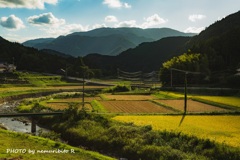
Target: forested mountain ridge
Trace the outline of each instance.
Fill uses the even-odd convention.
[[[0,38],[0,62],[13,63],[17,66],[17,70],[23,70],[41,72],[56,73],[59,69],[64,68],[65,68],[66,64],[73,64],[74,62],[74,58],[72,57],[67,57],[59,56],[62,54],[55,53],[55,54],[43,52],[37,50],[37,49],[26,47],[18,43],[13,43],[6,40],[1,37]]]
[[[149,71],[158,70],[163,62],[175,56],[180,55],[183,51],[184,53],[183,47],[190,39],[190,37],[167,37],[154,42],[149,42],[140,44],[139,46],[133,49],[130,49],[121,53],[121,54],[116,58],[119,59],[119,66],[124,69],[127,70],[133,71],[140,70],[147,72]]]
[[[208,56],[211,70],[223,70],[229,68],[235,69],[233,68],[240,67],[240,33],[240,11],[239,11],[226,17],[221,20],[216,22],[208,27],[198,35],[193,37],[188,43],[185,47],[191,49],[193,52],[205,54]]]
[[[168,28],[154,28],[150,29],[130,28],[100,28],[89,31],[85,32],[78,32],[70,34],[65,36],[61,36],[55,39],[42,39],[30,40],[23,43],[23,45],[40,49],[50,49],[77,57],[78,56],[84,56],[93,53],[98,53],[104,55],[112,55],[114,56],[130,48],[133,48],[140,44],[144,42],[150,42],[158,40],[165,37],[178,36],[192,36],[196,34],[179,32],[179,31]]]

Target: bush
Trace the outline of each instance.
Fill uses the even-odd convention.
[[[115,93],[116,92],[127,92],[131,90],[131,87],[130,86],[122,85],[116,85],[116,86],[108,88],[103,90],[105,92]]]

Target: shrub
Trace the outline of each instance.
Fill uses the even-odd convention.
[[[131,87],[130,86],[122,85],[116,85],[116,86],[108,88],[103,90],[105,92],[115,93],[116,92],[127,92],[131,90]]]

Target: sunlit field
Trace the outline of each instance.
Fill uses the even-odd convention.
[[[143,126],[146,125],[151,125],[154,130],[164,130],[177,132],[181,132],[185,134],[197,136],[197,137],[206,139],[207,138],[214,141],[236,147],[240,147],[240,116],[203,116],[205,115],[197,116],[189,116],[187,115],[183,121],[180,127],[179,126],[182,116],[117,116],[112,119],[127,123],[132,122],[135,124]]]
[[[224,104],[232,106],[240,107],[240,97],[220,96],[195,96],[200,99],[214,102],[222,104]]]

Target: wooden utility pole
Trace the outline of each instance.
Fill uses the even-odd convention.
[[[85,90],[85,68],[84,66],[83,72],[83,76],[82,89],[83,94],[82,95],[82,109],[84,109],[84,100],[85,96],[84,98]]]
[[[186,115],[187,107],[187,74],[189,73],[185,72],[185,77],[184,90],[184,112]]]

